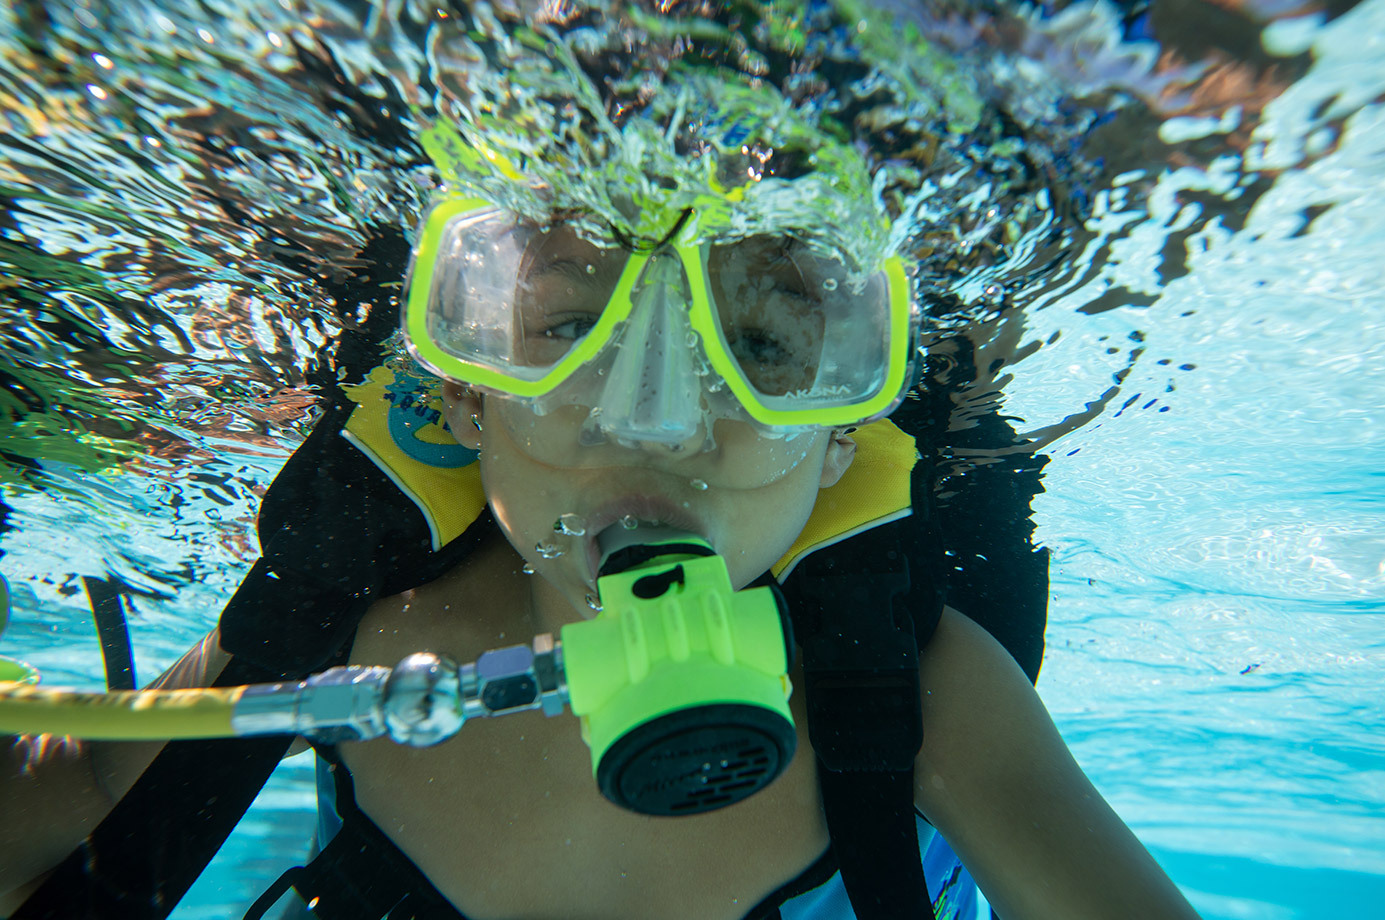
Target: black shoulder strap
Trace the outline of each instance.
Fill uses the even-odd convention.
[[[804,656],[805,697],[810,737],[818,759],[818,776],[828,828],[846,891],[859,920],[934,917],[921,862],[915,817],[913,767],[923,736],[918,652],[931,638],[941,613],[946,582],[940,577],[942,551],[932,503],[933,471],[930,455],[923,452],[911,475],[911,516],[872,529],[806,557],[785,582],[784,589]],[[892,419],[917,439],[928,430],[918,405],[905,402]]]
[[[1033,680],[1041,663],[1047,600],[1047,555],[1030,543],[1029,506],[1044,459],[1012,455],[1010,464],[981,472],[972,483],[951,485],[952,491],[981,492],[979,502],[955,501],[944,515],[934,502],[938,433],[949,431],[950,394],[938,393],[902,404],[892,419],[919,441],[921,459],[910,476],[913,514],[812,554],[796,568],[784,585],[804,653],[805,697],[827,823],[849,898],[859,920],[934,916],[921,863],[915,818],[913,764],[923,738],[918,652],[932,638],[945,600],[980,623],[1009,650]],[[971,446],[1013,446],[1017,439],[995,411],[981,417],[962,437]]]
[[[818,759],[818,776],[827,824],[847,894],[859,920],[933,917],[932,906],[921,864],[914,806],[913,764],[923,738],[918,648],[929,640],[942,610],[940,584],[926,579],[916,585],[910,578],[909,546],[927,541],[931,523],[916,510],[915,515],[871,530],[834,552],[821,551],[803,560],[785,585],[802,647],[809,734]],[[927,573],[927,560],[917,559],[921,573]]]
[[[276,479],[262,509],[260,524],[263,553],[221,614],[221,645],[235,656],[215,685],[294,679],[333,663],[373,599],[416,586],[456,565],[495,526],[488,513],[442,551],[434,553],[418,509],[338,432],[350,410],[334,405]],[[134,920],[163,920],[199,875],[243,815],[287,749],[291,737],[171,742],[112,811],[10,920],[67,920],[74,917],[118,917]]]
[[[133,690],[137,685],[127,623],[122,603],[125,596],[123,579],[109,574],[102,579],[83,575],[82,580],[93,614],[101,647],[108,691]]]

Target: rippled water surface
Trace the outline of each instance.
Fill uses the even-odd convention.
[[[892,2],[1028,128],[1034,162],[1056,175],[1049,198],[1007,185],[1019,205],[999,216],[962,194],[1001,174],[959,133],[950,143],[965,182],[918,199],[913,239],[958,255],[933,277],[953,304],[934,318],[1004,356],[1005,411],[1052,458],[1036,508],[1038,535],[1055,553],[1043,695],[1081,764],[1208,919],[1367,916],[1385,901],[1385,615],[1385,478],[1385,260],[1385,0],[1320,5],[1292,0],[1224,0],[1128,23],[1104,3],[1003,18],[990,5]],[[311,424],[327,345],[398,288],[410,228],[439,178],[418,136],[457,91],[437,75],[470,59],[449,57],[440,16],[424,4],[227,3],[8,4],[0,14],[0,482],[7,511],[0,547],[14,607],[0,650],[35,663],[50,684],[102,687],[102,665],[82,577],[118,579],[129,602],[138,679],[151,679],[208,629],[258,552],[252,523],[260,494]],[[309,764],[290,760],[175,917],[235,916],[301,852],[312,826]]]

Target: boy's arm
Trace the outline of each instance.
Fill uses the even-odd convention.
[[[1195,920],[1197,915],[1165,873],[1087,779],[1071,755],[1032,686],[1007,652],[983,629],[949,608],[920,659],[924,702],[924,742],[916,761],[916,804],[958,852],[1002,920],[1105,920],[1109,918]]]
[[[0,836],[0,916],[6,915],[24,901],[35,885],[92,831],[126,793],[163,747],[163,742],[77,742],[48,735],[31,736],[0,736],[0,814],[5,818]],[[224,668],[230,657],[220,649],[215,630],[149,686],[153,688],[208,687]]]

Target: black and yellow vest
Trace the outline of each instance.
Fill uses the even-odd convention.
[[[934,505],[936,461],[951,402],[946,394],[906,401],[891,419],[860,427],[856,460],[837,484],[823,491],[799,539],[758,583],[782,583],[803,657],[809,728],[835,853],[854,909],[861,919],[932,915],[919,864],[911,771],[922,737],[917,652],[931,636],[945,599],[993,632],[1034,679],[1041,655],[1047,592],[1047,556],[1029,545],[1028,502],[1037,487],[1037,466],[967,504],[949,504],[950,521]],[[428,582],[458,565],[496,526],[487,509],[474,453],[458,445],[444,428],[436,380],[409,370],[380,366],[358,385],[337,389],[311,434],[276,477],[261,507],[258,523],[262,554],[224,611],[220,622],[222,646],[234,656],[217,685],[298,678],[344,660],[357,624],[371,602]],[[11,920],[81,916],[161,919],[170,912],[244,813],[290,742],[289,738],[171,742],[127,796]],[[993,415],[970,423],[958,439],[1014,440],[1003,418]],[[378,341],[359,352],[379,358]]]

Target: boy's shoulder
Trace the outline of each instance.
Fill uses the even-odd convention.
[[[406,655],[427,651],[448,656],[460,662],[472,660],[485,650],[529,640],[523,632],[524,622],[515,612],[527,609],[526,575],[518,571],[522,561],[498,532],[438,579],[373,603],[359,624],[350,658],[352,663],[393,666]]]

